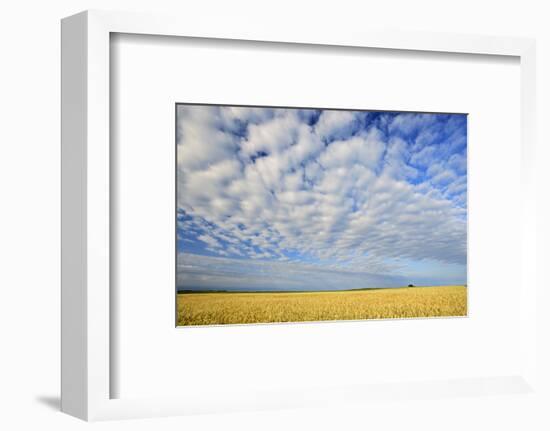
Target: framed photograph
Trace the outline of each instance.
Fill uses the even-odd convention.
[[[337,110],[327,109],[180,104],[176,106],[177,172],[177,326],[397,318],[466,316],[467,156],[467,114]]]
[[[190,17],[88,11],[62,20],[62,411],[86,420],[98,420],[372,402],[514,394],[536,397],[543,389],[540,366],[536,366],[536,343],[548,331],[537,324],[537,237],[534,174],[535,143],[535,41],[503,37],[363,31],[337,35],[329,30],[240,27],[206,25]]]

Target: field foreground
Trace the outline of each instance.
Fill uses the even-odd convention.
[[[177,298],[177,326],[287,322],[400,318],[451,316],[465,316],[467,312],[467,294],[465,286],[437,286],[431,287],[394,288],[319,292],[238,292],[178,293]]]

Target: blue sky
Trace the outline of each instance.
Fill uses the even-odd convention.
[[[179,289],[266,290],[325,290],[414,285],[466,284],[467,186],[467,116],[460,114],[443,114],[179,105],[177,111],[177,284]]]

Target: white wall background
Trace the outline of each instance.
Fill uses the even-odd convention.
[[[60,111],[60,18],[90,8],[194,14],[206,21],[222,19],[232,20],[238,25],[252,19],[278,21],[282,27],[321,24],[338,29],[380,28],[536,37],[538,41],[538,134],[541,142],[549,142],[550,135],[546,123],[550,117],[550,12],[543,1],[424,0],[364,1],[270,1],[266,2],[239,0],[226,1],[110,0],[59,0],[55,2],[22,0],[3,4],[0,16],[0,286],[0,427],[4,429],[31,429],[36,426],[57,429],[80,429],[89,425],[58,412],[59,387],[60,221],[59,131]],[[532,403],[529,397],[459,399],[449,402],[386,403],[365,407],[352,405],[347,407],[146,420],[96,424],[99,429],[148,429],[153,428],[203,430],[236,429],[242,430],[273,429],[420,429],[516,429],[534,430],[550,428],[547,415],[541,414],[543,406]],[[549,147],[540,146],[538,154],[541,214],[550,221],[550,175],[545,168],[550,155]],[[540,247],[546,247],[549,231],[548,227],[540,226]],[[548,345],[541,345],[542,359],[548,360]],[[547,267],[549,263],[539,262],[541,267]]]

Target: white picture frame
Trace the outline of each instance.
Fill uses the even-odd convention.
[[[228,400],[225,404],[207,405],[204,399],[188,402],[172,398],[140,399],[111,399],[110,350],[118,348],[110,332],[110,204],[110,87],[109,83],[110,35],[116,33],[272,42],[340,47],[359,47],[447,53],[483,54],[519,57],[521,70],[521,98],[522,200],[521,223],[522,240],[521,285],[517,287],[521,311],[521,338],[522,374],[499,379],[485,378],[415,384],[406,382],[399,387],[400,399],[415,399],[500,393],[532,393],[540,390],[540,369],[536,365],[536,344],[546,331],[537,325],[537,302],[536,245],[537,231],[536,224],[535,149],[536,88],[535,83],[535,41],[530,39],[482,36],[368,31],[335,34],[328,31],[282,29],[278,26],[255,28],[235,28],[230,25],[210,27],[189,17],[173,17],[133,13],[88,11],[63,19],[62,24],[62,354],[62,388],[61,407],[64,412],[86,420],[100,420],[256,409],[322,405],[336,397],[353,401],[395,398],[395,386],[381,384],[359,389],[318,388],[308,393],[289,391],[284,401],[267,396],[260,399],[253,393],[248,399]]]

